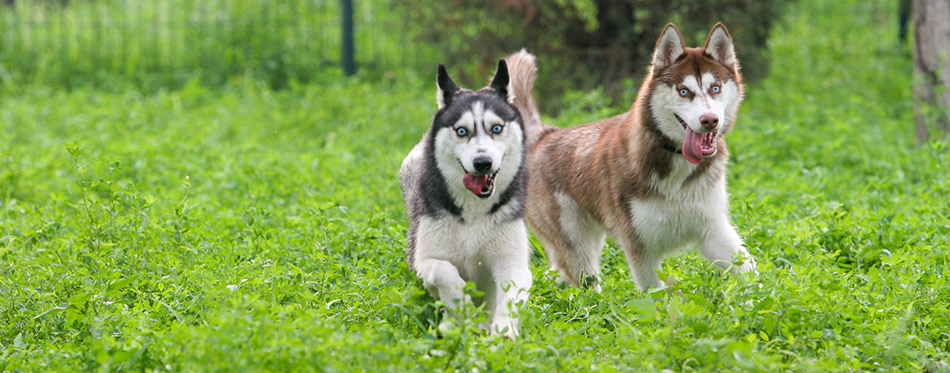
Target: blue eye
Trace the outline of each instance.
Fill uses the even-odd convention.
[[[467,135],[468,133],[466,128],[460,127],[456,129],[456,132],[458,136],[463,137]]]
[[[503,126],[498,124],[497,124],[493,126],[492,127],[491,129],[492,133],[497,134],[501,133],[503,129]]]
[[[711,87],[711,91],[714,93],[719,93],[721,89],[719,85],[714,85]]]
[[[680,96],[684,97],[689,96],[687,95],[691,92],[689,90],[685,88],[681,88],[679,91]]]

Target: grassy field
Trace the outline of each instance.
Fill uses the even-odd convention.
[[[522,337],[512,343],[466,327],[436,338],[437,308],[404,263],[405,221],[396,175],[400,161],[429,125],[434,108],[432,79],[399,73],[379,78],[332,79],[273,91],[264,80],[239,77],[219,88],[193,81],[173,91],[61,89],[26,86],[0,92],[0,352],[0,371],[139,370],[208,371],[600,370],[819,370],[946,370],[950,361],[950,248],[950,165],[946,143],[913,148],[910,58],[896,40],[895,9],[850,12],[866,3],[854,1],[830,10],[805,0],[791,7],[771,37],[772,75],[749,88],[736,128],[727,138],[733,155],[729,178],[733,220],[759,264],[760,275],[728,276],[690,252],[667,260],[661,275],[673,285],[650,295],[636,291],[621,253],[613,244],[605,251],[602,294],[576,289],[558,290],[541,251],[532,258],[535,287],[522,316]],[[569,92],[555,124],[571,125],[618,113],[625,107],[606,107],[599,92]]]

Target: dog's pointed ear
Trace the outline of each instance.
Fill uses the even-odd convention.
[[[450,104],[452,99],[459,89],[454,82],[449,76],[443,64],[439,64],[437,78],[437,94],[436,98],[438,109],[440,110]]]
[[[674,63],[684,52],[684,42],[682,37],[676,26],[671,23],[666,26],[657,42],[652,64],[654,69],[666,67]]]
[[[489,86],[496,91],[502,98],[510,104],[513,104],[514,98],[512,86],[506,61],[503,59],[500,59],[495,74]]]
[[[726,27],[721,23],[717,23],[710,32],[704,46],[705,51],[717,61],[728,67],[734,67],[736,63],[733,41]]]

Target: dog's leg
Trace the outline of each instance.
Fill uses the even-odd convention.
[[[447,261],[430,258],[420,258],[416,264],[418,275],[423,281],[425,287],[433,297],[439,299],[445,304],[446,318],[455,318],[457,309],[462,306],[471,302],[467,295],[464,294],[463,289],[465,285],[465,281],[460,276],[458,270],[454,265]],[[439,329],[451,326],[445,322],[449,320],[444,320]]]
[[[496,284],[495,297],[492,303],[493,309],[490,330],[491,334],[503,333],[506,338],[513,339],[518,336],[518,320],[516,316],[519,308],[527,302],[532,281],[530,270],[524,265],[499,268],[494,275]]]
[[[651,254],[638,238],[634,237],[629,237],[621,240],[621,246],[627,259],[631,274],[637,286],[641,291],[645,291],[651,288],[662,286],[656,271],[661,265],[661,258]]]
[[[550,199],[546,189],[529,196],[526,217],[534,233],[541,242],[550,268],[558,272],[556,283],[560,286],[567,284],[577,285],[576,279],[569,276],[563,265],[563,253],[569,250],[566,239],[561,233],[557,221],[560,211],[554,201]]]
[[[573,199],[564,194],[556,193],[555,195],[559,209],[557,236],[562,244],[555,259],[562,276],[561,282],[565,277],[575,286],[590,286],[598,292],[602,291],[599,282],[599,261],[606,239],[606,234],[603,227],[585,211],[580,208]]]
[[[560,209],[546,185],[535,178],[529,176],[529,190],[533,191],[527,198],[526,218],[536,236],[541,242],[550,268],[558,272],[556,282],[560,288],[568,284],[577,285],[576,279],[569,276],[563,265],[563,255],[569,248],[558,224],[558,218],[560,214]]]
[[[492,283],[485,286],[492,286],[494,290],[486,293],[491,295],[487,305],[491,311],[490,333],[494,335],[499,333],[512,340],[518,336],[518,321],[517,317],[518,309],[527,302],[532,284],[532,278],[529,266],[529,259],[530,251],[525,224],[520,221],[509,225],[500,236],[495,247],[496,252],[489,255],[493,257],[489,261]]]
[[[563,265],[563,253],[571,249],[567,247],[566,240],[560,237],[554,238],[555,235],[559,236],[559,231],[552,234],[543,229],[535,228],[534,230],[536,235],[542,243],[545,254],[549,263],[550,268],[558,272],[558,276],[555,281],[560,288],[568,284],[577,285],[576,279],[569,276]]]
[[[605,239],[604,235],[597,241],[588,245],[581,246],[554,243],[558,241],[543,238],[542,233],[538,235],[545,247],[545,251],[552,269],[557,270],[559,275],[555,282],[560,286],[568,284],[578,287],[584,287],[589,286],[599,293],[602,289],[599,280],[599,258],[603,248]],[[558,240],[564,242],[568,240]]]
[[[701,253],[709,260],[719,267],[725,269],[729,268],[732,273],[740,273],[754,271],[756,267],[756,262],[748,252],[744,246],[741,238],[736,231],[727,218],[723,217],[712,222],[712,226],[707,231],[701,243],[700,248]],[[745,258],[742,264],[737,266],[733,265],[733,261],[737,255]]]
[[[605,235],[601,233],[600,237],[584,237],[586,240],[580,245],[571,245],[566,249],[561,251],[562,256],[560,262],[562,264],[559,269],[562,277],[558,282],[563,283],[563,278],[571,279],[571,283],[575,286],[580,287],[589,287],[593,289],[597,292],[601,292],[602,288],[600,284],[599,269],[599,261],[605,242]]]
[[[557,285],[562,286],[568,284],[579,287],[584,286],[591,286],[599,292],[601,288],[598,280],[600,255],[606,239],[604,229],[567,194],[553,191],[544,181],[542,177],[529,177],[529,191],[526,215],[534,233],[541,241],[551,269],[558,271]],[[548,165],[540,163],[536,159],[528,166],[533,174],[541,173]]]

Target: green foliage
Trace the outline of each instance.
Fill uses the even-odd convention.
[[[557,287],[540,251],[531,261],[536,285],[522,315],[522,337],[512,342],[485,335],[467,322],[437,338],[438,307],[407,268],[403,252],[406,225],[395,175],[403,157],[429,126],[434,108],[432,79],[397,73],[391,79],[341,78],[274,91],[265,80],[237,78],[215,87],[195,78],[178,89],[147,93],[127,88],[105,91],[82,86],[71,90],[28,87],[0,94],[0,255],[0,371],[139,370],[200,371],[370,371],[440,370],[483,371],[637,370],[773,371],[942,370],[950,360],[950,289],[947,285],[950,233],[950,180],[947,144],[913,148],[909,58],[897,45],[891,4],[878,11],[859,1],[828,3],[817,1],[793,5],[769,39],[773,65],[770,77],[750,87],[735,130],[727,136],[733,158],[729,181],[733,219],[760,266],[758,275],[727,275],[690,252],[667,260],[660,276],[671,286],[647,295],[635,289],[621,252],[612,243],[603,256],[603,293]],[[571,92],[554,123],[571,126],[625,110],[628,104],[611,106],[604,91]],[[482,82],[457,79],[467,87]]]
[[[233,76],[250,75],[267,82],[271,88],[286,88],[292,81],[306,82],[327,74],[336,74],[340,59],[340,12],[338,0],[247,1],[229,0],[166,0],[146,2],[119,0],[75,0],[69,1],[17,0],[11,5],[0,5],[0,82],[7,86],[38,85],[70,87],[85,85],[121,89],[130,86],[151,91],[161,88],[178,88],[197,75],[207,85],[221,85]],[[424,48],[415,48],[417,53],[406,53],[399,33],[390,32],[400,23],[381,3],[357,2],[355,9],[357,58],[366,73],[380,73],[417,64]]]
[[[438,48],[449,68],[463,71],[460,76],[473,80],[489,76],[499,57],[523,47],[534,53],[546,56],[542,61],[538,85],[544,102],[563,104],[561,94],[566,90],[605,88],[609,99],[622,94],[624,79],[640,79],[644,76],[660,33],[666,24],[672,22],[678,26],[688,46],[701,47],[711,29],[718,21],[726,24],[738,46],[737,54],[747,80],[757,80],[767,74],[766,45],[773,20],[777,19],[786,2],[779,0],[758,1],[730,0],[705,1],[589,0],[560,0],[556,1],[518,0],[480,2],[408,0],[397,3],[396,9],[415,24],[425,26],[410,29],[415,38]],[[614,100],[613,105],[627,104],[621,100]]]

